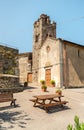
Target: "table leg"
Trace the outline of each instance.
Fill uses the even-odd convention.
[[[53,98],[51,98],[49,103],[51,103],[53,100]]]
[[[37,102],[38,102],[38,97],[35,101],[33,106],[35,107]]]
[[[45,104],[46,99],[43,99],[42,104]]]
[[[59,97],[59,102],[61,102],[61,97]],[[61,107],[63,107],[63,104],[61,104]]]
[[[45,100],[47,99],[43,99],[42,102],[39,102],[39,101],[38,97],[35,101],[33,106],[35,107],[37,103],[41,105],[45,104]]]
[[[61,102],[61,97],[58,97],[60,102]]]

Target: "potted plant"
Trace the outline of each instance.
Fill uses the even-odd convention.
[[[56,92],[57,95],[62,95],[62,90],[61,89],[57,89]]]
[[[46,92],[47,88],[47,86],[46,85],[42,85],[41,89],[42,89],[43,92]]]
[[[55,80],[51,80],[50,82],[53,88],[54,86],[55,88]]]
[[[40,80],[41,85],[45,85],[45,80]]]

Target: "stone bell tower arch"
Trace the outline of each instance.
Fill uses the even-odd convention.
[[[33,41],[33,62],[32,66],[33,64],[32,68],[33,76],[32,75],[33,81],[34,83],[38,83],[38,77],[39,71],[40,67],[39,69],[39,64],[40,50],[44,42],[48,36],[51,37],[56,38],[56,23],[55,22],[51,23],[50,17],[44,14],[42,14],[38,20],[34,22],[34,26]]]

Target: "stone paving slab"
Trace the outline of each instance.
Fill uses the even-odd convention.
[[[17,106],[15,108],[9,106],[10,102],[0,103],[0,130],[36,130],[67,130],[67,126],[70,122],[70,124],[74,124],[74,116],[77,115],[79,116],[80,120],[84,122],[84,88],[76,89],[62,89],[64,97],[62,98],[64,99],[68,101],[70,101],[69,102],[64,109],[57,108],[52,110],[51,113],[47,113],[42,109],[34,107],[33,106],[33,102],[32,102],[28,100],[32,98],[32,96],[39,94],[46,94],[55,93],[56,88],[53,88],[51,87],[47,89],[47,92],[43,92],[41,91],[41,87],[33,86],[32,87],[30,86],[22,92],[16,93],[14,93],[14,97],[17,99],[16,102]]]

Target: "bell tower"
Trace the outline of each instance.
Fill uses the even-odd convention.
[[[44,14],[42,14],[38,20],[34,22],[34,26],[33,41],[33,65],[32,69],[33,73],[33,82],[38,83],[38,75],[39,71],[40,67],[39,69],[39,64],[40,50],[43,44],[47,37],[51,37],[56,38],[56,23],[55,22],[51,23],[50,17]]]

